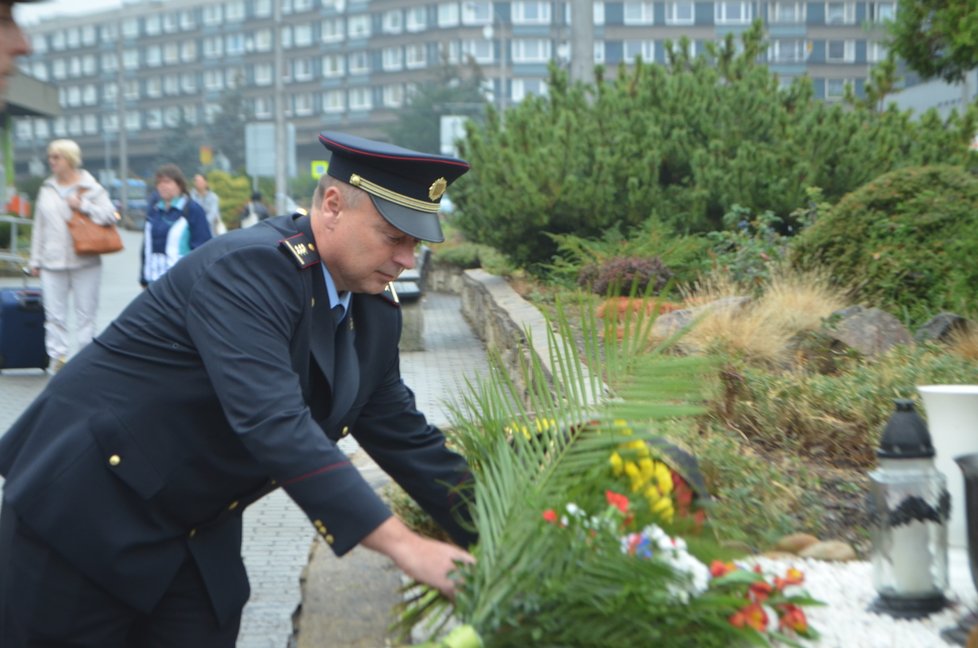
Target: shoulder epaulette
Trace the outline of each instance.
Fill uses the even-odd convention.
[[[397,294],[392,282],[387,284],[385,290],[378,295],[378,296],[391,305],[399,308],[400,302]]]
[[[313,242],[311,242],[303,232],[279,241],[279,249],[283,251],[300,269],[306,269],[314,265],[318,264],[321,260]]]

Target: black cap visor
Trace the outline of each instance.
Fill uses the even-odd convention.
[[[439,243],[445,240],[441,227],[438,213],[423,212],[399,205],[369,193],[367,193],[379,213],[392,225],[399,230],[417,239],[428,242]]]

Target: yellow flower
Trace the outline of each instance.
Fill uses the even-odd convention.
[[[613,473],[616,476],[621,476],[624,471],[623,461],[621,457],[617,452],[613,452],[610,458],[610,461]]]
[[[672,493],[673,488],[673,482],[671,473],[666,465],[660,462],[656,462],[655,473],[655,477],[659,490],[664,494]]]

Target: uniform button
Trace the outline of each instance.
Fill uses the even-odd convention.
[[[116,454],[114,454],[109,457],[108,461],[111,466],[118,466],[122,460],[120,456]]]
[[[235,500],[230,503],[227,510],[231,511],[235,510],[239,505],[239,501]]]
[[[197,532],[197,530],[196,529],[192,529],[189,533],[188,536],[190,539],[194,538]]]
[[[326,542],[331,545],[334,543],[334,536],[330,534],[326,534],[325,537]]]
[[[314,296],[311,300],[311,306],[314,307],[315,305],[315,300]]]
[[[349,434],[349,428],[348,426],[344,426],[342,429],[341,434],[343,436],[345,436]]]

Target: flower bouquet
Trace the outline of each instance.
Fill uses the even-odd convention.
[[[797,572],[771,576],[727,562],[704,532],[710,500],[694,460],[656,435],[656,421],[697,412],[698,388],[709,366],[699,359],[675,357],[643,348],[642,338],[593,335],[585,317],[584,346],[588,371],[577,365],[578,345],[569,343],[561,319],[554,328],[547,365],[531,356],[517,381],[496,362],[490,378],[457,406],[453,440],[467,456],[475,476],[470,509],[479,537],[474,564],[460,566],[454,603],[422,585],[411,588],[398,625],[403,637],[423,635],[431,646],[453,647],[600,646],[721,647],[770,644],[774,640],[793,644],[815,634],[805,621],[803,606],[815,603],[798,589],[803,577]],[[589,345],[601,341],[600,351]]]

